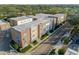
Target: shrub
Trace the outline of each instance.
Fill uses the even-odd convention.
[[[36,45],[38,43],[35,39],[33,42],[33,45]]]
[[[69,38],[67,37],[65,38],[63,43],[66,45],[70,42]]]
[[[53,29],[48,32],[52,33],[53,31]]]
[[[58,54],[60,55],[64,55],[64,54],[66,50],[65,48],[62,48],[58,50]]]

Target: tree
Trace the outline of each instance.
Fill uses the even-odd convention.
[[[69,24],[73,26],[73,30],[72,28],[71,30],[70,36],[72,37],[77,33],[79,32],[79,16],[78,15],[75,15],[71,16],[68,22],[71,23]]]
[[[60,48],[58,51],[59,56],[60,55],[64,55],[64,54],[66,50],[66,48]]]

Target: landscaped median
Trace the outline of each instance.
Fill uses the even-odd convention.
[[[42,40],[48,37],[48,33],[47,33],[43,35],[42,34],[41,40]]]
[[[27,51],[33,47],[30,45],[27,46],[23,49],[20,50],[21,53],[23,53]]]

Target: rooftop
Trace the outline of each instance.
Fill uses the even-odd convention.
[[[35,18],[35,16],[33,15],[27,15],[28,17]]]
[[[53,14],[48,14],[40,13],[35,15],[37,18],[44,18],[49,16]]]
[[[28,19],[33,17],[23,16],[18,17],[9,18],[10,20],[14,20],[18,21]]]
[[[48,14],[41,13],[34,15],[38,18],[55,18],[64,16],[66,14],[58,14],[52,15],[54,14]]]
[[[9,22],[3,21],[5,20],[0,20],[0,25],[8,23]]]
[[[27,23],[22,25],[14,26],[13,29],[14,29],[21,32],[21,31],[25,31],[24,30],[35,26],[39,24],[39,23],[48,22],[48,20],[37,20],[32,22],[31,22],[27,24]]]
[[[55,14],[55,16],[60,17],[64,16],[66,14]]]

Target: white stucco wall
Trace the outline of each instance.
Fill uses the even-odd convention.
[[[17,21],[17,25],[19,25],[31,22],[34,20],[32,18],[28,18],[28,19]]]

